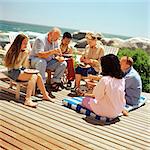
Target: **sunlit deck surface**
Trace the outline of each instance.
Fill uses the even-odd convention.
[[[22,93],[19,101],[15,101],[15,95],[7,92],[0,89],[0,119],[1,117],[0,125],[1,123],[0,132],[0,149],[18,150],[21,149],[28,150],[32,149],[41,150],[58,150],[63,149],[70,150],[74,150],[78,149],[83,150],[93,149],[94,150],[104,149],[113,150],[129,150],[127,149],[142,150],[140,149],[146,150],[150,149],[150,94],[142,93],[147,96],[149,100],[146,104],[140,108],[129,113],[128,117],[123,116],[119,118],[119,120],[114,123],[110,124],[105,124],[87,117],[63,106],[62,105],[62,99],[67,96],[69,91],[63,90],[54,94],[56,97],[56,102],[54,103],[43,101],[37,97],[33,97],[33,99],[38,100],[38,106],[36,109],[25,106],[22,104],[24,97]],[[8,83],[0,80],[0,86],[9,87]]]

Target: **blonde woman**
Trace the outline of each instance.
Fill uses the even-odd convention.
[[[25,100],[24,104],[27,106],[34,107],[36,107],[38,103],[32,102],[31,97],[33,91],[36,84],[42,93],[43,95],[43,99],[46,100],[51,101],[53,102],[51,98],[49,97],[47,92],[44,86],[42,78],[40,74],[39,73],[37,74],[28,73],[24,72],[25,68],[27,68],[29,67],[28,56],[29,52],[26,48],[28,42],[28,38],[23,34],[19,34],[15,39],[11,46],[7,52],[4,61],[5,65],[8,69],[8,76],[14,80],[23,81],[28,81],[27,89],[26,94]]]
[[[97,36],[95,34],[91,33],[87,33],[87,35],[86,36],[88,45],[86,46],[85,51],[81,58],[80,57],[80,62],[84,64],[86,66],[83,66],[79,65],[75,70],[75,89],[71,91],[76,93],[74,94],[76,95],[80,95],[80,82],[83,76],[85,79],[89,74],[96,75],[98,75],[99,72],[101,72],[100,58],[104,55],[104,49],[102,45],[101,47],[101,45],[97,43]]]

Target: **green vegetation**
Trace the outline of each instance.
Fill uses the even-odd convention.
[[[132,49],[123,48],[125,49],[121,49],[118,54],[118,57],[121,58],[123,56],[128,56],[132,57],[134,61],[134,65],[133,66],[137,71],[140,74],[142,81],[143,86],[142,87],[143,89],[142,90],[143,92],[147,92],[150,93],[150,55],[149,57],[148,53],[141,49],[131,50]]]

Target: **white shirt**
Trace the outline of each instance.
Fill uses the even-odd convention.
[[[95,94],[95,99],[94,101],[90,100],[89,104],[93,111],[95,113],[98,115],[107,117],[112,118],[117,117],[122,111],[126,103],[125,98],[125,91],[124,93],[125,87],[125,80],[123,79],[119,79],[113,78],[109,76],[105,76],[101,78],[101,79],[96,86],[93,91],[94,96]]]

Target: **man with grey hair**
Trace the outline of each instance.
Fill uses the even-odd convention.
[[[64,61],[59,60],[55,59],[55,56],[60,55],[61,55],[61,51],[58,44],[58,40],[61,34],[61,30],[60,29],[55,27],[50,32],[49,30],[48,34],[37,37],[33,45],[31,53],[30,52],[31,67],[36,69],[39,70],[45,83],[46,83],[46,79],[45,74],[46,69],[48,69],[55,72],[54,73],[53,77],[51,80],[51,85],[53,89],[57,88],[59,87],[61,82],[61,78],[63,75],[67,65],[68,64]]]

